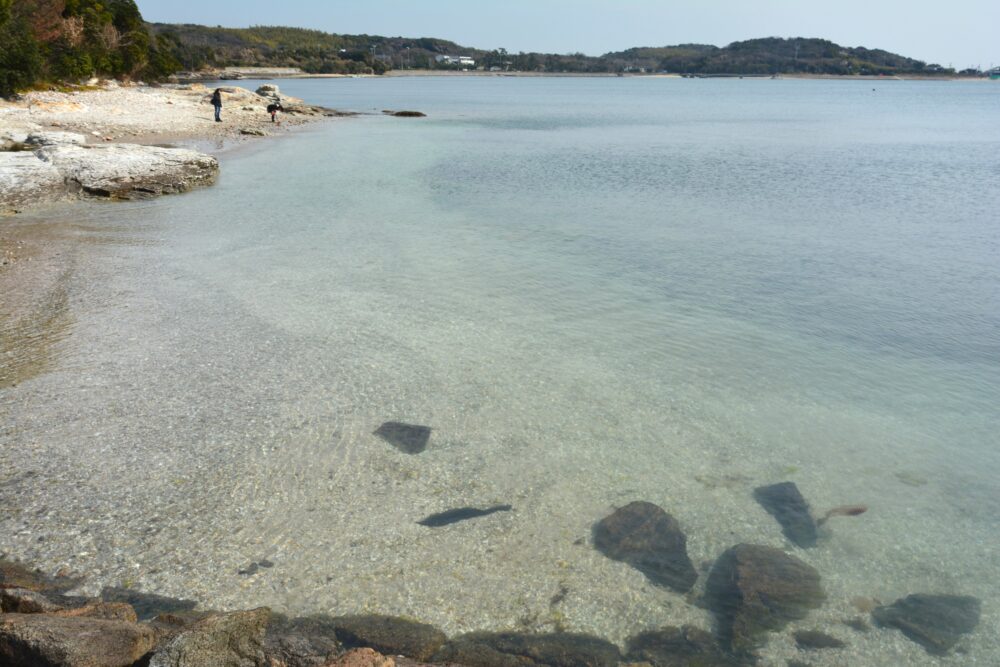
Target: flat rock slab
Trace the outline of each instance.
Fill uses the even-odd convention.
[[[434,662],[444,662],[457,663],[467,667],[531,667],[535,666],[564,667],[617,667],[622,657],[616,645],[599,638],[584,634],[568,633],[545,634],[501,633],[476,632],[460,636],[446,644],[433,658]]]
[[[40,159],[50,164],[60,172],[70,188],[77,188],[90,195],[118,199],[132,199],[187,191],[194,187],[213,183],[218,172],[218,161],[211,156],[184,149],[128,144],[112,144],[84,146],[62,144],[44,147],[35,152]]]
[[[447,638],[443,632],[431,625],[397,617],[381,615],[355,615],[335,617],[328,619],[338,638],[348,648],[371,648],[384,654],[400,655],[417,660],[427,660],[443,645]]]
[[[207,665],[214,667],[263,667],[267,664],[263,646],[264,635],[271,611],[265,607],[253,610],[233,612],[210,616],[193,624],[156,651],[148,667],[203,667]]]
[[[977,598],[970,596],[913,594],[896,601],[891,605],[876,608],[871,614],[878,626],[898,628],[910,639],[924,647],[927,652],[936,655],[943,655],[950,651],[963,635],[972,632],[980,621],[981,603]]]
[[[406,454],[417,454],[423,452],[427,447],[431,433],[431,427],[390,421],[383,424],[373,433]]]
[[[25,144],[37,146],[41,146],[63,144],[69,144],[82,145],[87,143],[87,136],[77,133],[57,131],[39,131],[28,134],[24,141]]]
[[[6,667],[124,667],[131,666],[155,647],[155,634],[146,626],[118,621],[87,618],[64,617],[41,614],[8,614],[0,617],[0,663]]]
[[[759,487],[754,490],[754,497],[761,506],[776,519],[781,526],[784,535],[797,546],[804,548],[815,547],[817,540],[816,524],[811,514],[809,506],[793,482],[783,482],[774,485]]]
[[[719,631],[724,647],[738,654],[749,653],[761,643],[766,632],[782,629],[789,621],[804,618],[810,610],[819,607],[825,598],[820,582],[820,575],[812,566],[778,549],[757,545],[741,544],[733,547],[722,554],[713,566],[706,584],[705,599],[718,621]]]
[[[681,628],[666,627],[659,630],[644,632],[627,639],[627,660],[638,663],[647,662],[658,667],[740,667],[748,663],[723,651],[710,632],[691,626],[685,626]]]
[[[636,501],[617,510],[594,525],[593,538],[595,547],[609,558],[627,563],[642,572],[655,584],[668,587],[680,592],[687,592],[692,588],[697,578],[697,573],[686,551],[686,538],[675,519],[655,504],[642,501]]]
[[[32,151],[18,151],[16,152],[0,152],[0,213],[15,211],[41,200],[53,200],[68,196],[63,175],[54,165],[40,159]]]

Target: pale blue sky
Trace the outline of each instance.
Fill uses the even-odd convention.
[[[765,36],[826,38],[843,45],[882,48],[907,56],[956,67],[1000,65],[1000,0],[953,0],[947,3],[924,0],[837,0],[828,2],[801,0],[691,0],[682,3],[665,0],[522,0],[351,0],[136,0],[146,20],[244,27],[251,25],[281,25],[319,29],[330,32],[415,37],[439,37],[477,48],[566,53],[579,51],[593,56],[634,46],[658,46],[688,42],[724,45],[734,41]]]

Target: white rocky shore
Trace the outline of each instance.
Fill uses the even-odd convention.
[[[279,95],[277,87],[267,85],[254,92],[238,87],[223,87],[223,123],[214,122],[209,90],[201,84],[159,88],[141,85],[124,87],[112,82],[71,92],[32,92],[13,102],[0,102],[0,214],[14,213],[43,203],[78,197],[128,199],[180,192],[214,182],[220,165],[214,157],[191,149],[151,145],[211,139],[234,139],[260,137],[322,117],[341,114],[330,110],[304,104],[300,99],[280,97],[285,110],[280,123],[272,123],[265,107]]]

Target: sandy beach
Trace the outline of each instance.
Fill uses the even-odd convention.
[[[222,123],[213,123],[213,109],[210,100],[212,90],[199,83],[169,87],[121,86],[114,82],[106,82],[102,85],[65,92],[49,91],[27,93],[18,101],[0,101],[0,131],[4,134],[42,130],[59,130],[86,134],[91,142],[106,141],[141,143],[187,142],[229,140],[248,136],[247,129],[273,134],[314,120],[326,111],[305,104],[300,99],[281,95],[281,100],[288,112],[280,116],[280,124],[273,123],[265,110],[270,98],[238,86],[223,86],[223,104]]]

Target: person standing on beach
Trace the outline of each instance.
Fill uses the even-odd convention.
[[[221,114],[222,102],[221,89],[217,88],[212,95],[211,102],[214,107],[215,111],[215,122],[221,122]]]

